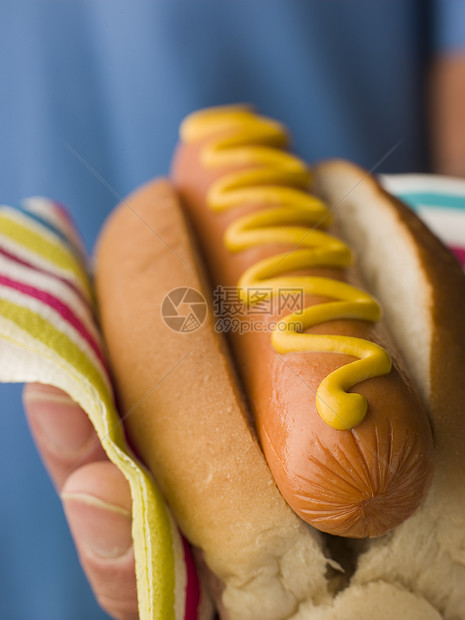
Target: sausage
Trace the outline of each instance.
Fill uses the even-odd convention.
[[[324,203],[309,192],[311,173],[304,163],[284,150],[287,134],[279,124],[255,115],[249,108],[236,106],[205,111],[189,116],[181,128],[181,140],[172,165],[172,176],[206,262],[213,287],[220,294],[238,289],[245,303],[237,309],[237,330],[227,333],[267,463],[284,499],[303,520],[324,532],[349,537],[378,537],[402,523],[421,504],[432,479],[433,439],[427,412],[411,382],[380,319],[380,305],[368,294],[351,283],[359,279],[351,263],[351,250],[337,238],[327,238],[320,228],[327,228],[331,215]],[[290,291],[300,296],[302,307],[292,313],[286,305]]]

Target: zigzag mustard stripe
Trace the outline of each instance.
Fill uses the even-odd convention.
[[[361,394],[348,393],[348,389],[367,378],[387,374],[391,368],[390,358],[384,349],[364,339],[332,335],[318,335],[303,333],[306,329],[323,322],[339,319],[379,320],[381,312],[375,299],[359,289],[334,279],[305,276],[286,276],[282,274],[313,267],[346,267],[352,261],[350,249],[341,241],[317,229],[318,225],[329,222],[330,215],[325,204],[308,193],[311,177],[307,168],[301,160],[278,149],[286,144],[286,133],[282,126],[270,120],[256,116],[248,107],[215,108],[191,115],[183,124],[180,135],[187,142],[206,140],[201,152],[202,162],[210,167],[242,165],[251,167],[222,176],[207,192],[208,207],[217,212],[246,204],[260,204],[264,208],[238,219],[228,227],[223,241],[232,253],[252,247],[272,243],[293,244],[295,249],[260,261],[245,271],[238,283],[240,293],[247,300],[247,291],[264,284],[277,297],[281,288],[301,289],[304,293],[327,297],[337,300],[308,307],[303,312],[286,315],[272,333],[272,344],[279,353],[300,352],[335,352],[353,356],[358,359],[336,370],[323,380],[317,391],[317,408],[323,420],[338,430],[348,430],[361,423],[367,412],[367,402]],[[217,138],[207,139],[219,133]]]

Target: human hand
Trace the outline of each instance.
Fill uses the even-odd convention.
[[[45,465],[62,499],[65,513],[82,565],[96,597],[103,609],[117,620],[136,620],[138,616],[135,569],[131,532],[131,497],[128,483],[117,467],[109,461],[85,412],[63,392],[54,387],[38,384],[27,384],[23,393],[23,400],[29,425],[36,444]]]
[[[433,172],[465,178],[465,52],[461,51],[454,54],[445,54],[435,60],[432,67],[430,89],[430,112],[432,147],[432,156]]]

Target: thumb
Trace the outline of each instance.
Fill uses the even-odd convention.
[[[71,474],[65,484],[61,494],[65,511],[79,555],[81,563],[101,606],[111,615],[118,620],[137,620],[138,612],[134,558],[131,533],[131,499],[129,485],[119,470],[110,462],[100,461],[85,465]]]

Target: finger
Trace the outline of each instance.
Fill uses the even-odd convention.
[[[83,568],[101,606],[111,615],[119,620],[137,620],[138,614],[135,570],[131,531],[131,497],[128,483],[116,466],[107,461],[90,463],[73,472],[66,481],[61,494],[65,511]]]
[[[77,467],[90,462],[104,460],[106,456],[86,413],[64,392],[54,387],[36,383],[25,385],[23,392],[23,402],[30,429],[42,459],[56,487],[61,489],[68,475]]]

